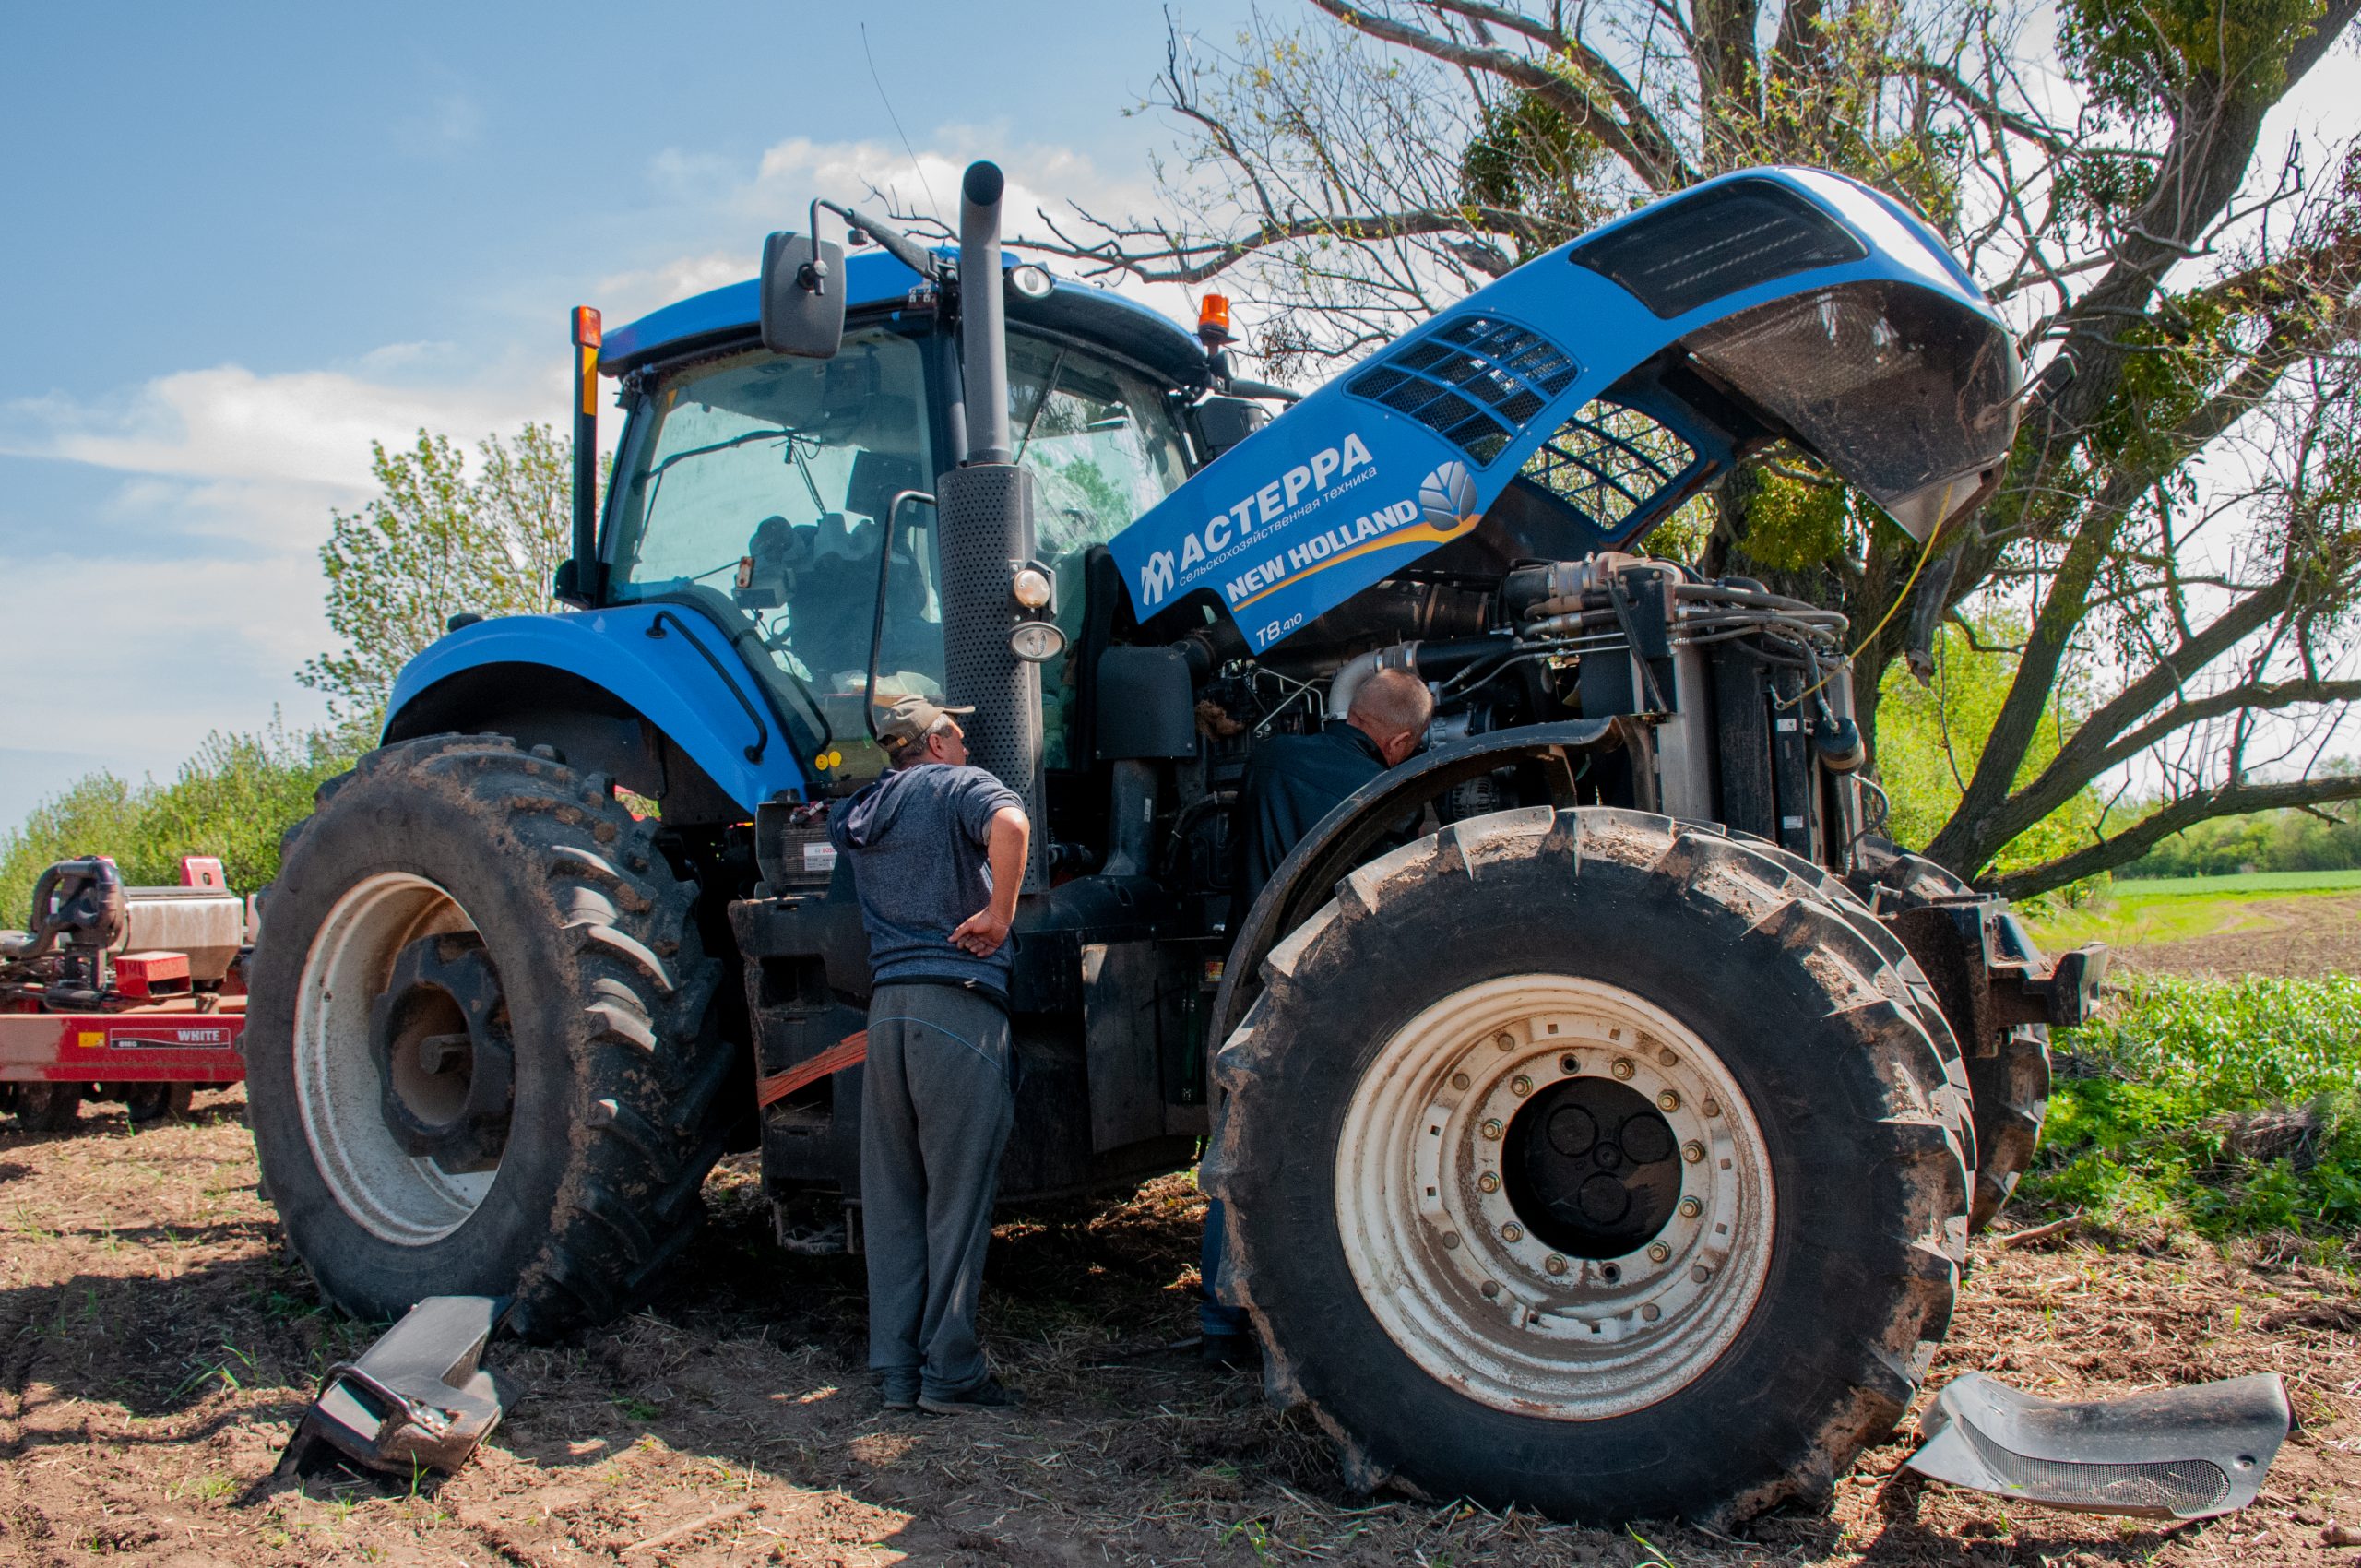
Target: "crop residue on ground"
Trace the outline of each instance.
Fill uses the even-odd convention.
[[[291,1490],[269,1479],[278,1449],[326,1365],[360,1348],[366,1333],[321,1311],[255,1192],[235,1093],[203,1098],[199,1123],[128,1135],[119,1114],[88,1113],[75,1136],[0,1138],[0,1562],[291,1564],[1150,1563],[1564,1564],[1979,1563],[2352,1563],[2353,1555],[2316,1544],[2331,1519],[2361,1526],[2361,1318],[2346,1275],[2317,1269],[2296,1250],[2249,1246],[2235,1264],[2201,1250],[2104,1253],[2068,1233],[2020,1249],[1984,1244],[1934,1377],[1983,1368],[2038,1395],[2091,1396],[2275,1367],[2289,1376],[2303,1420],[2257,1509],[2195,1528],[2030,1511],[1897,1475],[1907,1443],[1885,1444],[1840,1481],[1831,1511],[1760,1520],[1740,1541],[1674,1526],[1629,1535],[1346,1491],[1312,1422],[1270,1410],[1248,1378],[1207,1375],[1169,1345],[1191,1333],[1197,1200],[1185,1177],[1155,1182],[1125,1199],[1013,1220],[999,1233],[986,1301],[994,1357],[1033,1403],[1014,1420],[949,1421],[881,1412],[860,1368],[863,1301],[856,1260],[793,1255],[774,1246],[748,1162],[730,1161],[711,1184],[717,1219],[649,1310],[563,1348],[497,1350],[528,1390],[493,1442],[458,1476],[409,1487]]]

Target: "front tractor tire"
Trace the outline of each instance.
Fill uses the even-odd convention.
[[[1970,1160],[1965,1106],[1899,948],[1764,848],[1659,816],[1606,808],[1528,808],[1462,822],[1361,868],[1268,958],[1264,991],[1216,1061],[1226,1093],[1207,1182],[1230,1205],[1227,1267],[1264,1342],[1274,1392],[1308,1402],[1342,1449],[1348,1479],[1597,1523],[1673,1515],[1726,1524],[1788,1500],[1813,1502],[1903,1415],[1948,1324],[1964,1246]]]
[[[693,920],[694,891],[614,797],[611,779],[567,767],[552,750],[482,735],[428,737],[385,747],[319,790],[314,814],[289,838],[255,960],[246,1044],[250,1111],[264,1181],[294,1250],[328,1300],[362,1319],[390,1320],[428,1294],[513,1296],[512,1326],[542,1338],[617,1314],[643,1297],[702,1218],[700,1183],[721,1148],[717,1104],[734,1065],[729,1045],[704,1031],[717,978]]]

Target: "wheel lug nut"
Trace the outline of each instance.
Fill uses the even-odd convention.
[[[1641,1314],[1643,1320],[1652,1323],[1657,1321],[1661,1316],[1661,1308],[1652,1301],[1642,1306]]]
[[[1635,1070],[1634,1064],[1629,1058],[1619,1057],[1614,1061],[1611,1069],[1612,1075],[1619,1080],[1628,1080],[1632,1077]]]
[[[1450,1081],[1453,1088],[1464,1091],[1471,1087],[1470,1075],[1463,1072],[1453,1074]]]
[[[1520,1098],[1530,1095],[1534,1087],[1533,1082],[1529,1076],[1519,1075],[1511,1082],[1512,1093]]]
[[[1444,1233],[1442,1239],[1442,1244],[1446,1250],[1455,1250],[1459,1248],[1462,1242],[1462,1239],[1458,1232],[1453,1231]]]
[[[1560,1254],[1551,1253],[1547,1258],[1544,1265],[1546,1272],[1554,1277],[1565,1275],[1570,1265],[1567,1259]]]
[[[1708,1097],[1702,1104],[1703,1113],[1709,1118],[1718,1117],[1720,1113],[1720,1108],[1717,1101]]]
[[[1525,1238],[1523,1229],[1518,1223],[1512,1221],[1501,1226],[1500,1233],[1503,1241],[1513,1243],[1520,1241]]]
[[[1505,1031],[1495,1034],[1494,1042],[1498,1050],[1505,1052],[1514,1049],[1515,1043],[1513,1036]]]
[[[1658,1241],[1650,1244],[1647,1250],[1647,1255],[1652,1262],[1661,1264],[1667,1261],[1670,1254],[1670,1249],[1667,1244]]]
[[[1702,1264],[1692,1267],[1691,1274],[1692,1281],[1699,1284],[1708,1283],[1712,1277],[1712,1271]]]
[[[1683,1146],[1683,1157],[1686,1161],[1692,1164],[1699,1163],[1704,1159],[1706,1151],[1703,1144],[1692,1140]]]
[[[1501,1290],[1501,1287],[1498,1281],[1487,1280],[1480,1286],[1481,1293],[1488,1299],[1497,1298]]]
[[[1702,1202],[1694,1196],[1681,1198],[1677,1209],[1681,1217],[1694,1218],[1702,1213]]]
[[[1499,1176],[1493,1172],[1486,1171],[1477,1176],[1477,1184],[1480,1192],[1488,1194],[1495,1193],[1499,1190],[1501,1183]]]
[[[1498,1118],[1486,1120],[1481,1125],[1480,1130],[1481,1135],[1488,1140],[1498,1140],[1503,1135],[1503,1124]],[[1698,1158],[1702,1158],[1702,1151]]]
[[[1669,1112],[1677,1111],[1680,1104],[1680,1099],[1677,1092],[1667,1090],[1658,1095],[1656,1103],[1660,1111]]]

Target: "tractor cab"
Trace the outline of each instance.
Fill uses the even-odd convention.
[[[868,731],[869,705],[907,694],[945,697],[944,612],[958,591],[943,580],[935,477],[956,462],[964,410],[955,327],[931,290],[890,256],[855,255],[848,269],[848,319],[838,350],[826,359],[784,356],[745,340],[752,316],[729,288],[670,308],[609,340],[605,368],[623,371],[630,421],[616,464],[600,545],[606,604],[692,604],[760,653],[759,671],[808,735],[805,755],[837,758],[815,783],[833,792],[872,778],[884,763]],[[1082,634],[1084,559],[1176,490],[1192,470],[1187,405],[1206,376],[1204,351],[1175,325],[1100,291],[1053,280],[1037,296],[1009,288],[1007,406],[1016,460],[1036,484],[1036,553],[1066,588],[1054,612],[1065,648]],[[1043,762],[1062,769],[1075,690],[1062,652],[1045,662]],[[713,342],[698,325],[702,316],[736,319],[742,340]]]

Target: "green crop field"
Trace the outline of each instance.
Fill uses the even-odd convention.
[[[2232,875],[2117,880],[2112,890],[2117,900],[2134,899],[2143,901],[2164,897],[2200,896],[2209,897],[2361,890],[2361,868],[2326,871],[2255,873]]]
[[[2022,1189],[2035,1208],[2074,1207],[2113,1221],[2157,1221],[2214,1238],[2268,1230],[2292,1231],[2320,1241],[2324,1255],[2343,1251],[2361,1225],[2361,980],[2334,974],[2314,980],[2252,978],[2232,983],[2150,976],[2136,980],[2096,1024],[2057,1033],[2060,1069],[2036,1166]]]

